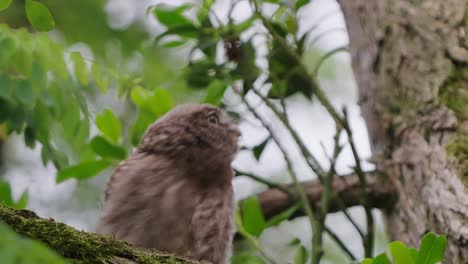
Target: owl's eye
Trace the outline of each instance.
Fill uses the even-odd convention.
[[[212,114],[207,117],[207,118],[209,122],[215,124],[219,124],[219,119],[217,115],[216,114]]]

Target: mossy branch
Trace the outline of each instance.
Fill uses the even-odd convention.
[[[104,237],[99,235],[77,230],[62,223],[57,222],[52,219],[44,219],[37,216],[34,212],[26,210],[18,210],[10,208],[0,203],[0,218],[16,232],[29,238],[41,241],[47,245],[72,263],[76,263],[131,264],[195,264],[199,262],[170,254],[151,250],[137,249],[124,242]]]

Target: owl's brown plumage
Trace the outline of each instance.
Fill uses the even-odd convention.
[[[223,111],[215,106],[190,104],[176,107],[149,127],[144,136],[137,151],[117,167],[110,179],[106,190],[102,213],[97,228],[98,233],[115,237],[138,247],[151,248],[187,256],[199,260],[207,260],[215,264],[225,264],[229,256],[234,229],[233,216],[234,205],[231,181],[233,175],[231,163],[237,150],[237,139],[240,133]]]

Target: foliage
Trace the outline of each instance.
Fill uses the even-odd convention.
[[[25,7],[25,12],[27,17],[29,21],[37,30],[44,31],[50,31],[55,26],[55,22],[48,8],[42,3],[37,1],[31,0],[26,0]],[[0,12],[8,8],[12,2],[12,0],[0,0]]]
[[[0,180],[0,202],[5,204],[8,206],[19,209],[23,209],[27,206],[28,196],[27,192],[24,192],[19,199],[15,202],[12,194],[10,185],[6,182]]]
[[[240,1],[232,1],[229,10],[228,21],[224,22],[213,13],[214,0],[203,0],[200,5],[184,3],[176,6],[160,4],[150,7],[147,13],[159,22],[165,29],[154,38],[139,25],[134,23],[125,28],[115,29],[108,25],[104,8],[105,1],[88,0],[76,1],[30,0],[22,1],[0,0],[0,10],[6,23],[0,26],[0,127],[6,127],[7,134],[22,134],[26,145],[32,148],[40,146],[43,164],[50,162],[57,168],[57,184],[71,179],[80,180],[89,179],[112,167],[125,158],[137,144],[149,125],[174,107],[178,94],[197,95],[195,100],[225,107],[224,95],[234,92],[241,102],[270,134],[255,147],[242,147],[259,161],[267,145],[275,144],[283,154],[288,167],[288,172],[298,195],[293,196],[279,184],[251,174],[252,179],[287,193],[294,202],[290,208],[270,219],[265,219],[258,200],[252,196],[241,203],[236,213],[237,230],[250,244],[253,249],[233,255],[232,263],[275,263],[262,247],[259,237],[268,228],[278,225],[300,211],[306,215],[313,231],[312,248],[305,248],[297,238],[291,244],[295,251],[291,264],[319,263],[324,253],[322,235],[326,232],[325,221],[333,191],[332,181],[335,174],[335,164],[342,149],[338,139],[345,133],[355,159],[354,170],[359,177],[364,191],[366,183],[345,111],[336,110],[324,93],[316,79],[323,62],[337,52],[346,51],[348,47],[340,47],[324,54],[307,46],[313,29],[300,32],[298,12],[311,1],[248,0],[253,12],[242,22],[235,21],[231,14]],[[295,95],[319,102],[336,122],[335,149],[328,169],[323,169],[291,125],[286,110],[286,101]],[[254,96],[271,111],[293,139],[311,170],[316,173],[324,188],[320,208],[312,209],[295,172],[292,159],[271,127],[271,121],[259,114],[246,97]],[[431,233],[424,237],[420,249],[409,249],[399,241],[389,245],[391,255],[382,254],[373,259],[366,259],[362,263],[389,263],[389,256],[396,263],[433,263],[442,257],[446,239]],[[373,245],[373,219],[363,191],[361,200],[366,212],[367,233],[362,232],[358,226],[349,218],[361,236],[366,257],[371,256]],[[22,208],[27,204],[27,192],[15,203],[8,184],[0,181],[0,200],[11,206]],[[95,98],[114,97],[126,109],[121,113],[109,105],[103,105]],[[165,54],[189,49],[183,69],[171,68],[180,63],[175,56],[170,57]],[[356,258],[336,236],[331,236],[352,261]],[[70,46],[79,43],[89,49],[88,54]],[[130,67],[133,58],[139,59],[137,70]],[[266,4],[274,12],[267,15],[263,11]],[[243,114],[230,109],[233,115],[244,118]],[[258,46],[265,46],[266,52],[260,52]],[[195,14],[191,17],[188,12],[195,10]],[[52,30],[53,34],[42,32]]]
[[[439,236],[432,232],[428,232],[422,239],[419,249],[409,248],[400,241],[396,241],[389,244],[389,252],[380,254],[373,259],[368,258],[362,261],[361,264],[410,264],[433,264],[440,263],[443,259],[446,243],[446,238],[443,234]]]

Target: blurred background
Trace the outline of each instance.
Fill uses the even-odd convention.
[[[111,82],[109,91],[103,95],[95,88],[88,91],[84,99],[88,104],[89,115],[92,120],[105,109],[111,109],[121,122],[123,138],[131,138],[130,129],[138,114],[129,97],[125,97],[125,83],[142,83],[148,88],[163,88],[169,93],[175,104],[187,102],[200,102],[205,96],[206,90],[190,89],[181,76],[191,49],[185,46],[174,48],[159,47],[151,44],[154,38],[165,29],[148,11],[148,7],[163,3],[174,5],[190,1],[112,0],[93,0],[65,1],[47,0],[43,2],[52,13],[57,27],[47,34],[54,41],[64,44],[67,50],[65,57],[69,63],[73,60],[71,54],[79,51],[88,67],[93,62],[112,66],[120,78],[118,83]],[[107,179],[112,172],[113,166],[93,177],[83,180],[70,179],[60,183],[56,182],[57,168],[51,161],[44,165],[41,159],[41,143],[32,148],[25,145],[24,135],[14,133],[3,137],[1,156],[0,179],[10,184],[14,200],[18,200],[25,191],[28,195],[27,207],[43,217],[50,217],[80,229],[92,231],[99,216],[102,194]],[[324,62],[317,77],[333,104],[339,108],[347,106],[352,127],[359,153],[364,160],[370,156],[370,148],[366,129],[357,104],[358,93],[351,67],[349,54],[341,51]],[[333,0],[313,0],[299,11],[299,32],[313,30],[308,40],[305,63],[312,68],[324,53],[348,44],[346,28],[339,5]],[[289,118],[306,144],[324,166],[328,166],[328,156],[332,153],[335,124],[324,108],[316,101],[311,101],[300,95],[295,95],[286,100]],[[294,248],[288,245],[297,237],[306,248],[310,247],[311,230],[306,219],[298,218],[265,231],[261,236],[262,243],[267,251],[282,263],[287,263],[294,253]],[[285,163],[281,153],[274,144],[267,144],[259,161],[249,151],[240,151],[233,167],[282,182],[289,182]],[[238,98],[229,90],[225,93],[223,101],[227,108],[244,114],[240,124],[242,132],[241,145],[245,147],[253,147],[264,141],[268,134],[255,119],[243,109]],[[327,222],[358,257],[363,257],[363,251],[358,234],[339,212],[327,216]],[[9,9],[0,13],[0,23],[6,23],[13,28],[28,27],[21,1],[14,1]],[[235,177],[234,184],[236,199],[240,200],[267,188],[245,177]],[[269,120],[287,146],[291,140],[274,116],[265,109],[258,98],[252,97],[249,99]],[[288,151],[296,162],[295,167],[301,180],[314,179],[315,175],[309,169],[297,149],[291,147]],[[350,149],[346,147],[338,162],[337,170],[339,174],[351,173],[354,162]],[[232,14],[235,21],[243,21],[252,14],[248,1],[238,3]],[[214,6],[215,15],[222,21],[227,21],[230,1],[216,0]],[[376,210],[378,228],[375,252],[383,252],[386,241],[379,214]],[[324,263],[347,263],[343,255],[325,255]],[[365,228],[363,210],[357,207],[350,210],[351,214]],[[260,37],[255,48],[259,54],[266,48]],[[99,130],[91,121],[90,136],[97,135]],[[339,252],[334,244],[326,238],[324,246],[335,248],[334,252]],[[266,67],[267,61],[258,58],[257,64]],[[365,169],[372,169],[372,165],[365,163]],[[188,16],[196,16],[189,9]],[[191,1],[196,7],[200,2]],[[70,64],[68,68],[71,72],[74,67]],[[127,144],[128,150],[132,149],[131,144]]]

